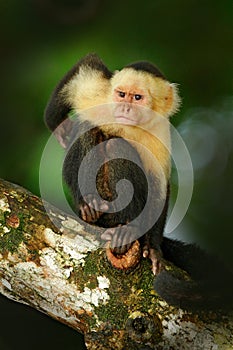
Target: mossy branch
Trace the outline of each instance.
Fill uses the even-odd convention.
[[[45,211],[42,201],[23,188],[5,181],[1,179],[0,184],[0,292],[7,297],[21,303],[27,304],[84,334],[86,343],[88,349],[171,349],[233,349],[233,315],[201,314],[192,314],[170,306],[156,295],[153,289],[153,277],[149,260],[142,259],[137,267],[128,272],[119,271],[111,267],[106,257],[105,249],[101,249],[101,243],[98,239],[98,231],[92,229],[88,226],[84,226],[74,218],[51,206]]]

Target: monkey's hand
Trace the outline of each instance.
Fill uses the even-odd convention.
[[[119,225],[119,226],[111,228],[106,229],[104,233],[101,236],[102,239],[106,241],[111,241],[110,247],[114,255],[122,255],[126,253],[129,249],[134,241],[138,238],[139,235],[138,228],[134,226],[128,225]]]
[[[73,127],[74,123],[71,119],[67,118],[53,131],[55,132],[53,132],[56,138],[62,147],[66,149],[69,143],[69,139],[71,131]]]
[[[88,223],[92,223],[96,222],[105,211],[109,209],[108,205],[100,200],[97,200],[94,195],[90,194],[88,194],[83,198],[83,202],[80,206],[79,208],[80,216],[82,220]]]
[[[154,275],[158,275],[162,270],[163,269],[163,265],[161,261],[162,257],[162,252],[159,246],[157,248],[153,248],[147,243],[143,246],[142,251],[143,249],[143,256],[144,258],[148,258],[151,260],[152,264],[152,270]]]

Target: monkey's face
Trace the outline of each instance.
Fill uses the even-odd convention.
[[[148,122],[148,113],[145,113],[145,109],[139,107],[144,107],[151,108],[151,99],[149,95],[148,91],[132,86],[124,86],[120,85],[113,90],[113,94],[112,99],[114,103],[113,113],[115,119],[118,123],[132,125],[139,125]]]

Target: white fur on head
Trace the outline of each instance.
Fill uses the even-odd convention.
[[[166,80],[162,78],[153,76],[153,75],[147,72],[141,71],[137,71],[133,68],[129,67],[115,73],[111,80],[112,91],[118,87],[123,88],[131,89],[137,92],[137,88],[144,91],[147,95],[147,99],[149,104],[147,107],[152,109],[156,112],[163,116],[168,117],[175,113],[178,109],[180,104],[180,98],[178,92],[177,85]]]
[[[60,93],[61,98],[73,109],[78,112],[95,106],[112,102],[113,91],[116,87],[124,89],[125,88],[137,92],[137,88],[140,92],[143,91],[147,96],[147,103],[146,107],[150,108],[162,116],[169,117],[177,111],[181,102],[178,92],[177,85],[159,77],[156,77],[147,72],[141,71],[137,71],[132,68],[124,68],[120,71],[116,71],[111,79],[106,78],[101,71],[94,69],[91,67],[83,65],[70,81],[64,86]]]

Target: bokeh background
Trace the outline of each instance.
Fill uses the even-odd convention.
[[[112,2],[105,0],[10,0],[6,1],[0,0],[1,16],[0,26],[1,40],[1,75],[0,156],[0,177],[19,184],[39,195],[39,167],[41,155],[49,134],[43,122],[43,112],[50,94],[57,82],[76,61],[89,52],[97,52],[111,70],[118,69],[130,62],[142,59],[152,61],[163,71],[170,81],[179,83],[183,103],[181,111],[171,120],[184,138],[190,152],[194,167],[195,179],[193,198],[185,219],[173,235],[188,241],[193,241],[210,250],[218,253],[229,266],[233,266],[233,255],[232,251],[233,237],[232,223],[233,211],[232,201],[233,195],[233,112],[232,84],[233,80],[233,9],[231,0],[150,0],[142,2],[137,0],[120,0]],[[18,305],[2,297],[0,301],[1,314],[0,345],[1,350],[51,348],[71,350],[84,348],[82,337],[72,330],[24,306]],[[176,192],[176,176],[173,175],[172,186]]]

